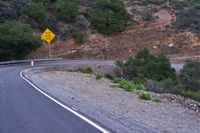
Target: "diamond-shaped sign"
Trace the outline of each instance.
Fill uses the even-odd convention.
[[[44,40],[49,43],[55,38],[55,34],[50,30],[47,28],[43,33],[41,37],[42,39],[43,40]]]

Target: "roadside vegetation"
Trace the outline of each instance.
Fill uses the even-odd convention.
[[[119,87],[120,87],[128,91],[139,90],[143,90],[139,95],[139,98],[144,99],[149,99],[147,95],[145,91],[153,92],[158,93],[170,93],[187,97],[193,99],[197,101],[200,101],[200,62],[198,61],[188,61],[184,66],[179,77],[180,80],[177,80],[176,71],[172,68],[169,60],[166,56],[162,55],[151,55],[148,49],[141,49],[134,58],[131,58],[127,61],[117,61],[116,63],[118,67],[115,71],[116,76],[119,77],[116,81],[114,79],[114,83],[115,82],[119,83]],[[141,88],[143,89],[137,89],[136,84],[140,86],[145,86]],[[155,101],[160,102],[157,100],[152,100]]]
[[[154,55],[150,53],[148,49],[141,49],[135,56],[130,58],[126,61],[116,61],[116,67],[113,74],[109,73],[97,73],[90,67],[81,68],[73,69],[69,69],[66,71],[73,72],[80,72],[88,74],[96,74],[96,80],[99,80],[107,78],[113,82],[113,87],[118,87],[123,89],[129,92],[136,92],[139,98],[145,100],[151,100],[156,103],[160,103],[161,101],[159,97],[155,96],[151,96],[151,92],[157,93],[159,94],[168,93],[176,95],[179,95],[190,98],[197,101],[200,101],[200,61],[187,61],[184,66],[179,75],[177,75],[175,69],[171,67],[171,64],[168,58],[162,54],[158,55]]]
[[[0,25],[0,61],[22,59],[28,54],[32,51],[41,46],[42,42],[39,37],[37,37],[32,34],[32,30],[30,25],[15,21],[8,21]]]

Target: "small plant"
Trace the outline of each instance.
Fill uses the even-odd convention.
[[[106,73],[105,72],[104,77],[108,79],[113,80],[114,78],[110,73]]]
[[[139,98],[145,100],[150,100],[151,98],[151,97],[150,93],[145,91],[141,91],[139,94]]]
[[[90,67],[86,67],[88,68],[83,69],[83,73],[90,74],[94,73],[93,72],[92,68]]]
[[[118,87],[125,89],[127,91],[131,92],[135,90],[145,90],[145,89],[144,85],[140,84],[135,84],[133,81],[127,80],[123,78],[115,78],[113,81],[113,83],[116,83]]]
[[[153,98],[153,102],[158,103],[160,103],[161,102],[159,98],[155,98],[154,100]]]
[[[104,76],[101,74],[97,74],[96,76],[96,80],[99,80],[103,78]]]

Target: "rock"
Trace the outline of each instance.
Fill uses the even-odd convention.
[[[191,99],[183,97],[184,96],[169,94],[160,94],[160,98],[162,99],[166,99],[171,102],[178,103],[186,107],[191,110],[195,111],[196,112],[200,112],[200,103]]]
[[[167,46],[172,47],[175,45],[172,43]]]

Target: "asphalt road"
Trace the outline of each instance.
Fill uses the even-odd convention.
[[[0,133],[97,133],[101,131],[72,113],[68,111],[56,103],[46,97],[36,90],[29,84],[20,77],[20,71],[30,67],[31,66],[25,65],[20,66],[8,67],[10,66],[0,68]],[[50,63],[51,62],[40,63],[35,66],[60,66],[68,64],[76,65],[77,64],[101,64],[114,65],[114,61],[72,61],[67,60],[65,61],[58,61]],[[182,64],[173,64],[174,68],[179,70],[182,66]]]
[[[24,66],[20,66],[16,67],[12,67],[0,68],[0,133],[96,133],[100,132],[99,130],[62,107],[49,99],[36,90],[29,84],[23,80],[20,76],[20,71],[28,67]]]

